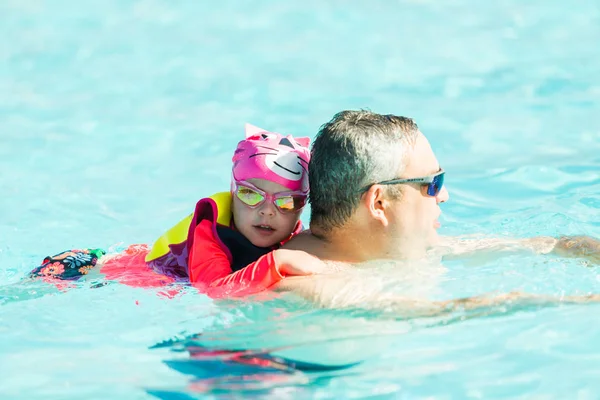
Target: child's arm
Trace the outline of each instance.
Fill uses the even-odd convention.
[[[326,267],[325,263],[318,258],[304,251],[288,249],[278,249],[273,252],[274,256],[274,260],[277,266],[279,273],[284,276],[301,276],[317,274],[324,271]]]
[[[194,234],[194,244],[190,250],[188,261],[188,266],[190,282],[201,289],[211,297],[238,296],[243,296],[263,291],[281,280],[284,276],[309,275],[319,271],[321,267],[322,262],[316,258],[302,251],[295,250],[279,249],[265,255],[242,269],[232,273],[229,259],[220,246],[214,235],[210,222],[204,221],[196,227]]]
[[[265,290],[282,280],[286,276],[310,275],[318,273],[324,269],[325,265],[321,260],[303,251],[298,250],[278,249],[260,257],[256,262],[252,263],[240,270],[212,282],[206,290],[207,294],[212,297],[239,297],[257,293]]]
[[[208,287],[203,288],[205,293],[211,297],[239,297],[257,293],[263,291],[279,281],[284,277],[279,273],[273,251],[262,256],[256,261],[241,269],[235,272],[214,280],[209,283]]]
[[[242,296],[263,291],[281,280],[285,276],[309,275],[320,271],[322,262],[318,259],[300,250],[279,249],[265,255],[242,269],[232,273],[229,259],[216,239],[210,221],[202,221],[194,230],[194,242],[189,251],[188,264],[188,271],[191,283],[200,288],[212,297],[233,296]]]

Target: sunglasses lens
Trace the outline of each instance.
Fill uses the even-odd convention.
[[[428,185],[427,191],[428,195],[434,197],[438,195],[443,185],[444,181],[444,174],[443,173],[433,178],[435,179]]]
[[[297,211],[303,208],[306,203],[306,196],[283,196],[275,199],[275,204],[281,211],[286,212],[292,212]]]
[[[264,197],[259,193],[247,187],[239,186],[236,192],[237,197],[244,203],[249,206],[253,206],[257,205],[263,201],[264,201]]]

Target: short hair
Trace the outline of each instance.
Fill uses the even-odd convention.
[[[309,170],[311,222],[326,231],[343,226],[358,206],[361,196],[360,189],[376,182],[396,178],[406,166],[408,152],[414,145],[419,134],[418,126],[412,119],[394,115],[382,115],[366,110],[347,110],[335,114],[333,118],[322,126],[316,136],[312,146]],[[400,192],[398,186],[392,185],[386,189],[391,196],[399,196]]]

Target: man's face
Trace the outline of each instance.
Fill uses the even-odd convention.
[[[438,204],[448,200],[449,195],[445,187],[434,197],[427,194],[427,185],[409,183],[401,185],[402,194],[400,198],[392,201],[390,212],[389,236],[391,240],[390,253],[401,253],[403,257],[413,257],[422,256],[428,248],[435,245],[439,240],[437,230],[440,226],[438,218],[442,212]],[[414,147],[408,157],[408,163],[406,168],[399,178],[419,178],[435,174],[441,169],[427,139],[420,133]]]

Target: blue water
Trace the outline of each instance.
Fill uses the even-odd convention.
[[[443,208],[443,235],[479,234],[512,237],[567,234],[600,235],[600,57],[600,4],[596,1],[470,1],[276,2],[116,1],[61,1],[5,0],[0,3],[0,269],[0,397],[8,399],[203,398],[359,398],[375,393],[382,398],[579,398],[596,398],[600,392],[600,325],[596,322],[600,307],[592,305],[526,310],[462,321],[405,321],[357,313],[320,311],[291,301],[218,304],[190,290],[170,300],[157,291],[113,285],[92,289],[93,278],[61,292],[41,282],[22,282],[23,277],[44,257],[66,249],[91,246],[119,250],[131,243],[147,243],[188,213],[197,199],[228,187],[231,152],[248,122],[272,130],[313,137],[319,126],[341,109],[363,108],[413,117],[427,136],[447,173],[450,200]],[[580,261],[512,253],[494,261],[446,263],[447,270],[430,281],[436,296],[449,298],[495,290],[522,290],[551,294],[600,293],[600,271]],[[235,370],[218,364],[193,365],[174,347],[149,349],[160,341],[210,331],[214,346],[266,350],[332,363],[359,357],[363,364],[337,373],[287,374]],[[182,361],[190,370],[173,368],[172,360]]]

